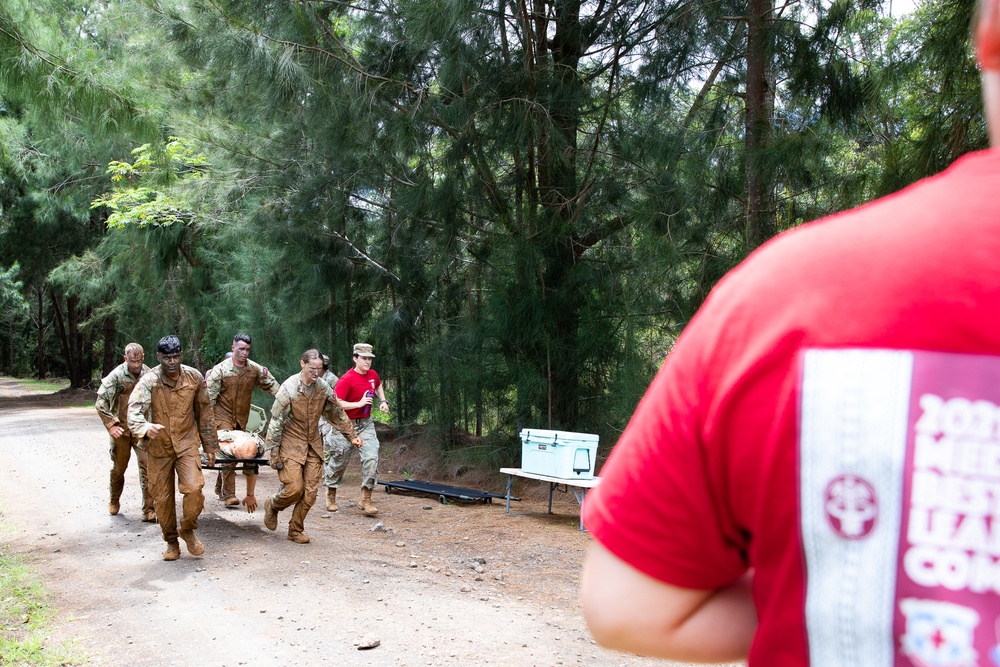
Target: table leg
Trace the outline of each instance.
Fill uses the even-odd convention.
[[[552,512],[552,505],[553,495],[556,485],[554,482],[550,482],[550,489],[548,503],[548,513],[551,514]]]
[[[506,488],[506,492],[505,496],[506,500],[506,504],[505,513],[509,515],[512,483],[513,479],[513,475],[508,474],[508,478]]]
[[[581,532],[585,531],[583,520],[583,513],[585,497],[587,489],[582,487],[578,492],[574,487],[574,494],[580,506],[580,530]]]

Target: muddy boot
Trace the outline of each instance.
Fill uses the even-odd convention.
[[[144,522],[157,523],[157,518],[154,510],[144,510],[142,516],[142,521]]]
[[[191,555],[198,556],[203,554],[205,550],[203,545],[193,531],[185,531],[179,533],[180,538],[184,540],[188,550]]]
[[[223,502],[226,507],[237,507],[241,504],[238,498],[234,496],[230,496],[232,497],[225,498]]]
[[[339,507],[336,503],[336,499],[337,489],[332,487],[327,487],[326,496],[326,509],[331,512],[334,512],[338,511]]]
[[[180,553],[179,543],[175,540],[167,543],[167,548],[163,555],[163,561],[172,561],[176,560],[180,557]]]
[[[120,510],[120,503],[118,499],[113,499],[109,501],[108,508],[109,514],[113,516],[118,514]]]
[[[360,505],[362,512],[369,517],[374,516],[378,513],[378,509],[371,502],[372,489],[362,487],[362,499]]]
[[[269,498],[265,500],[264,507],[264,517],[263,522],[266,528],[273,531],[276,530],[277,526],[278,512],[273,509],[272,500],[273,499]]]
[[[289,532],[287,539],[296,543],[301,544],[308,544],[311,540],[308,536],[303,533],[299,532],[294,532],[296,533]]]

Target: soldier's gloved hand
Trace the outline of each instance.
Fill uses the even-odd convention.
[[[216,457],[216,453],[212,452],[213,453],[206,453],[207,465],[210,468],[215,465]]]
[[[363,445],[363,441],[360,436],[357,436],[351,440],[351,444],[356,448],[360,449]]]
[[[278,448],[270,449],[269,459],[269,463],[272,468],[279,470],[282,468],[281,461],[278,452]]]

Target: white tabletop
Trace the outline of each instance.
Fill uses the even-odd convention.
[[[527,472],[520,468],[500,468],[502,474],[512,475],[554,483],[585,488],[593,488],[599,485],[600,481],[600,477],[595,477],[587,479],[568,479]]]

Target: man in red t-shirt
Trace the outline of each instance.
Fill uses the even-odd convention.
[[[335,393],[347,415],[353,422],[356,430],[362,441],[360,452],[362,468],[362,499],[360,506],[365,516],[376,516],[378,509],[372,504],[371,495],[377,480],[379,445],[371,413],[375,397],[379,397],[379,408],[384,413],[388,413],[389,407],[379,375],[371,368],[374,357],[372,345],[358,342],[353,349],[354,367],[343,374],[336,384]],[[336,495],[354,448],[341,434],[332,432],[324,440],[324,483],[327,488],[327,509],[337,512]]]
[[[872,204],[787,233],[763,246],[720,283],[674,347],[602,471],[600,486],[588,496],[583,519],[595,538],[584,565],[581,600],[593,635],[605,646],[686,662],[728,662],[747,658],[751,666],[781,667],[862,665],[873,667],[1000,665],[1000,406],[1000,196],[1000,0],[983,0],[975,35],[993,149],[962,158],[945,172]]]

